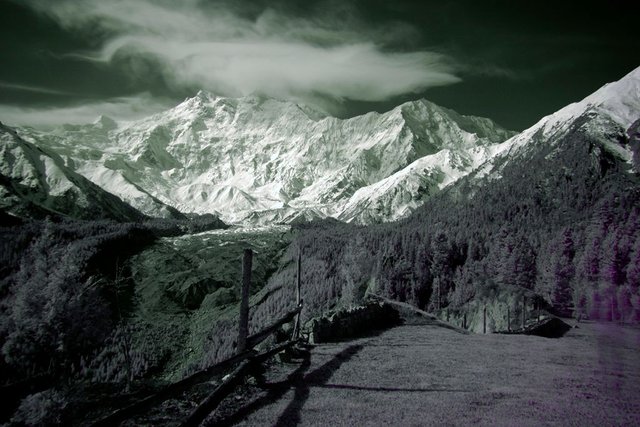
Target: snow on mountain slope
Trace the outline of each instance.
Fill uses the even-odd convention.
[[[138,121],[117,123],[103,116],[92,125],[67,126],[46,134],[24,129],[31,141],[51,148],[67,159],[73,169],[147,214],[160,216],[163,203],[184,212],[219,213],[225,222],[290,222],[302,218],[331,216],[351,221],[366,222],[396,219],[409,212],[425,200],[432,192],[468,173],[495,151],[493,147],[513,135],[487,119],[463,116],[424,100],[406,103],[384,114],[372,113],[345,120],[330,117],[294,103],[256,96],[235,99],[218,97],[205,92],[201,92],[172,109]]]
[[[62,214],[84,219],[92,219],[107,218],[121,220],[138,220],[144,218],[143,214],[125,203],[117,197],[105,191],[97,185],[70,169],[62,158],[49,150],[38,147],[20,138],[14,130],[0,123],[0,208],[15,214],[40,217],[51,214]]]
[[[381,217],[390,220],[397,220],[409,214],[436,192],[478,167],[485,160],[492,157],[496,150],[496,145],[474,147],[466,151],[442,150],[435,154],[426,156],[418,159],[405,168],[389,177],[371,185],[358,189],[351,198],[343,202],[339,209],[341,213],[337,218],[348,222],[353,221],[361,223],[372,222]]]
[[[511,159],[524,154],[540,143],[552,145],[559,141],[577,124],[583,126],[593,137],[618,133],[622,136],[631,125],[640,118],[640,66],[618,81],[607,84],[592,94],[580,101],[569,105],[550,115],[543,118],[530,128],[504,142],[497,147],[495,156],[484,164],[475,172],[475,176],[483,176],[490,173],[499,177],[499,169],[496,165],[503,165]],[[600,138],[605,146],[627,162],[631,162],[632,154],[630,147],[612,143],[606,138]]]

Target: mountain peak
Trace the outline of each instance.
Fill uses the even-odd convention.
[[[14,129],[0,125],[0,139],[2,147],[0,151],[0,172],[3,176],[0,186],[1,201],[4,210],[20,215],[43,218],[48,215],[58,216],[62,214],[85,219],[113,219],[125,221],[135,221],[145,217],[141,212],[124,202],[118,197],[106,191],[98,185],[67,166],[62,156],[50,149],[44,149],[22,138]]]
[[[640,67],[638,67],[616,82],[606,84],[591,95],[587,96],[580,104],[585,104],[604,111],[615,121],[627,129],[638,117],[640,110]]]
[[[116,129],[118,126],[116,122],[111,118],[105,115],[100,115],[97,120],[93,121],[93,125],[103,130],[108,131]]]
[[[572,103],[550,116],[545,117],[542,121],[546,121],[550,124],[554,124],[560,120],[565,120],[570,117],[578,117],[590,110],[595,110],[606,115],[625,128],[627,128],[637,119],[640,112],[640,66],[622,78],[615,82],[605,84],[599,89],[579,102]]]
[[[488,147],[495,142],[501,142],[511,135],[487,119],[465,118],[425,100],[417,100],[385,113],[371,113],[346,119],[332,118],[305,104],[254,94],[239,98],[222,97],[203,90],[170,110],[122,126],[106,133],[99,128],[114,129],[114,123],[107,117],[101,117],[95,126],[80,133],[62,129],[56,136],[57,148],[74,161],[75,169],[145,212],[156,215],[156,199],[185,212],[205,213],[217,211],[229,222],[243,222],[247,217],[260,221],[285,221],[303,212],[314,212],[321,216],[343,217],[348,208],[348,220],[361,221],[394,219],[418,206],[436,190],[466,174],[492,151]],[[377,209],[379,203],[389,203],[390,209]],[[369,203],[368,194],[375,194],[375,203]],[[41,135],[38,139],[46,144],[47,135]],[[414,164],[422,156],[427,159]]]
[[[561,109],[543,118],[531,127],[508,140],[503,145],[504,152],[511,152],[516,149],[527,144],[532,138],[534,134],[539,136],[533,140],[542,140],[552,143],[557,139],[553,135],[561,136],[581,117],[589,113],[594,113],[601,118],[605,118],[620,126],[621,128],[626,129],[640,117],[640,66],[616,82],[606,84],[596,91],[582,100],[568,105]]]
[[[561,143],[566,140],[566,136],[575,129],[576,124],[580,124],[581,128],[594,135],[615,134],[628,129],[640,118],[640,66],[616,82],[608,83],[590,95],[580,101],[572,103],[557,111],[543,118],[531,127],[516,135],[501,144],[496,154],[496,158],[500,158],[499,167],[494,168],[493,162],[488,162],[476,171],[476,176],[482,176],[493,172],[495,176],[499,176],[503,167],[515,158],[535,149],[538,144],[542,144],[548,148]],[[605,143],[605,148],[627,161],[631,160],[632,154],[629,148],[611,143]]]
[[[193,98],[187,98],[187,100],[192,99],[197,99],[199,100],[208,102],[214,100],[219,97],[211,92],[201,89],[200,89]]]

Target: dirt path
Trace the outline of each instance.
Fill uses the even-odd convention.
[[[231,412],[223,410],[208,420],[210,424],[269,425],[461,425],[469,424],[523,426],[556,425],[640,425],[640,329],[625,327],[584,323],[561,339],[549,339],[531,336],[497,335],[465,335],[433,325],[404,326],[389,330],[378,336],[341,343],[319,345],[312,350],[310,359],[301,364],[274,366],[267,375],[266,382],[253,397]]]

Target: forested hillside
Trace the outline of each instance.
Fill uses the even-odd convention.
[[[54,222],[49,219],[42,221],[21,221],[4,214],[3,223],[12,218],[17,222],[9,226],[0,226],[0,259],[2,267],[0,278],[0,340],[2,352],[0,370],[5,382],[45,374],[53,378],[68,378],[79,373],[89,377],[98,375],[98,360],[94,367],[88,365],[94,356],[94,352],[122,333],[118,328],[130,311],[132,290],[130,281],[125,279],[129,274],[128,258],[153,242],[157,237],[224,227],[217,217],[205,216],[188,221],[168,220],[152,220],[136,223],[117,223],[113,221],[81,221],[68,219]]]
[[[302,248],[304,295],[308,316],[341,303],[347,305],[363,297],[367,289],[430,310],[460,308],[471,300],[490,299],[514,289],[527,289],[539,295],[559,314],[625,321],[640,321],[640,183],[638,174],[619,152],[624,147],[636,149],[637,122],[627,130],[608,122],[604,135],[597,117],[588,114],[575,121],[565,134],[552,144],[539,136],[517,152],[496,162],[489,173],[483,169],[446,190],[405,221],[365,228],[333,223],[301,228],[297,244]],[[283,271],[274,277],[272,286],[291,282],[291,272]]]

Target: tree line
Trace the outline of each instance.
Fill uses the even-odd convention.
[[[446,308],[458,309],[473,299],[486,298],[514,287],[535,291],[545,302],[549,309],[559,314],[635,323],[640,320],[640,190],[638,174],[632,171],[630,165],[605,148],[601,136],[589,131],[587,118],[583,118],[556,144],[535,138],[521,154],[499,162],[494,169],[499,178],[470,176],[436,196],[407,219],[394,223],[365,227],[322,221],[299,228],[298,237],[293,245],[303,251],[303,273],[305,314],[312,316],[330,307],[357,302],[368,290],[433,311]],[[282,304],[290,299],[291,270],[274,275],[270,287],[282,287]],[[630,144],[623,130],[603,136],[608,144]]]

